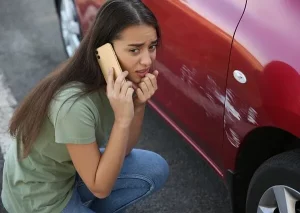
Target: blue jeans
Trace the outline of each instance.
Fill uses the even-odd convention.
[[[94,196],[89,190],[79,176],[77,178],[73,194],[71,199],[62,213],[118,213],[125,212],[125,210],[128,206],[158,190],[158,189],[162,188],[168,177],[169,173],[169,168],[167,162],[159,155],[153,152],[137,149],[133,149],[131,153],[125,158],[123,166],[110,195],[104,199],[100,199]],[[100,152],[103,152],[102,148]]]

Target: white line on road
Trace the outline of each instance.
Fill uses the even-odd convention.
[[[8,127],[9,121],[13,113],[14,109],[14,107],[17,103],[17,102],[13,95],[11,91],[5,83],[5,78],[2,70],[0,68],[0,145],[3,155],[5,155],[10,145],[13,141],[8,132]]]

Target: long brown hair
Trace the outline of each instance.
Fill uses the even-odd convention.
[[[101,8],[98,12],[93,24],[83,39],[74,55],[46,77],[32,90],[19,106],[16,110],[10,122],[9,130],[11,135],[17,139],[17,143],[22,143],[23,159],[29,155],[31,148],[39,134],[43,123],[47,115],[50,102],[61,87],[71,82],[82,82],[85,86],[83,94],[88,94],[98,90],[105,85],[105,81],[101,71],[99,69],[98,63],[96,59],[95,52],[96,48],[106,43],[112,43],[113,40],[118,39],[121,31],[127,27],[134,25],[146,24],[155,28],[157,32],[158,40],[160,37],[160,30],[156,19],[152,12],[139,0],[108,0]]]

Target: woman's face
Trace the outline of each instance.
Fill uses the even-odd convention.
[[[119,38],[113,41],[114,49],[118,58],[123,71],[127,70],[129,73],[127,78],[131,81],[136,84],[140,83],[142,78],[149,72],[152,65],[156,57],[157,37],[156,29],[151,26],[147,25],[139,25],[137,26],[131,26],[123,30],[120,34]]]

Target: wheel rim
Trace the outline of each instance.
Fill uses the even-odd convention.
[[[61,1],[60,10],[60,19],[61,25],[62,35],[67,53],[69,57],[73,55],[79,45],[80,41],[80,26],[77,17],[75,6],[72,0],[63,0]]]
[[[257,213],[300,213],[300,194],[298,191],[291,188],[287,186],[279,185],[278,186],[274,186],[268,189],[263,195],[260,200],[259,205],[257,211]]]

